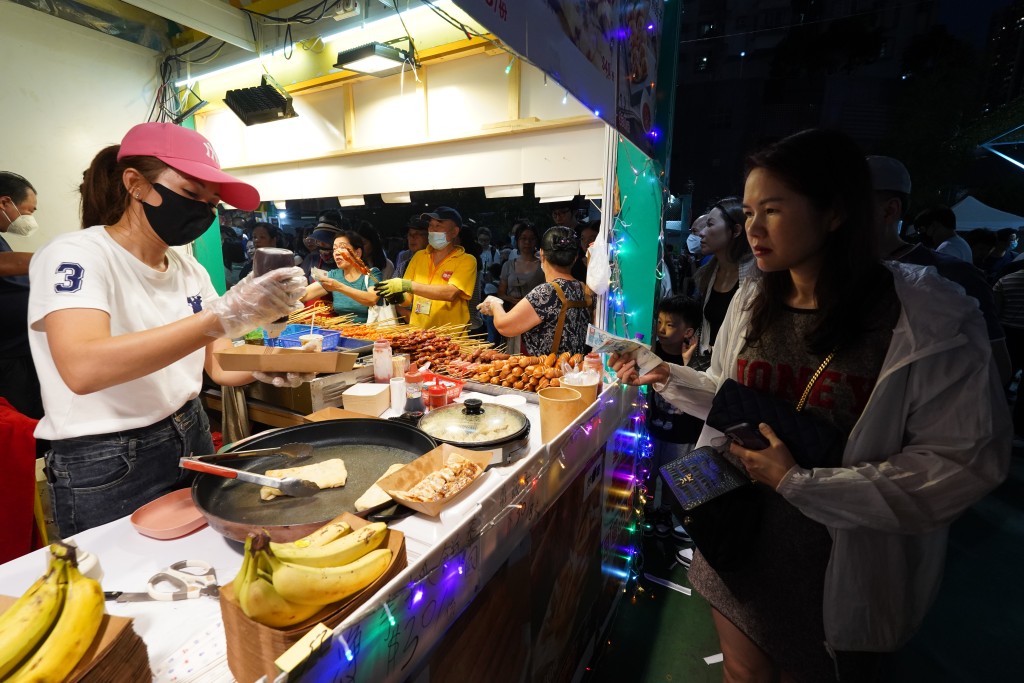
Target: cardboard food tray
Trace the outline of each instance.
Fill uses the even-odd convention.
[[[442,509],[459,499],[475,486],[480,477],[489,464],[493,455],[492,451],[477,451],[460,448],[449,444],[442,444],[408,464],[401,469],[377,482],[378,485],[396,501],[407,507],[433,517],[439,516]],[[446,466],[447,459],[450,453],[456,453],[479,465],[481,469],[472,482],[456,494],[441,501],[431,502],[422,502],[412,501],[395,492],[410,489],[428,475]]]
[[[135,632],[132,623],[133,619],[104,614],[100,627],[90,647],[66,679],[66,683],[97,683],[114,680],[129,683],[150,683],[152,676],[145,644]],[[9,608],[16,600],[12,597],[0,595],[0,614]]]
[[[226,637],[228,666],[238,683],[248,683],[264,676],[272,682],[280,673],[275,664],[276,659],[298,641],[319,622],[333,629],[407,566],[407,561],[404,534],[390,527],[381,547],[390,548],[393,554],[391,563],[383,574],[369,586],[342,601],[325,607],[321,612],[302,623],[282,629],[270,627],[251,620],[245,615],[234,596],[231,581],[225,582],[220,591],[220,603]],[[345,521],[355,530],[370,523],[349,513],[344,513],[330,522]]]
[[[356,353],[326,351],[320,352],[306,352],[299,349],[242,345],[223,350],[214,354],[223,369],[230,371],[293,372],[310,373],[332,373],[345,372],[352,369],[358,357]]]

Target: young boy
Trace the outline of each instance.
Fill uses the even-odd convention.
[[[648,428],[654,445],[651,468],[651,476],[648,482],[649,500],[653,511],[649,520],[657,536],[668,536],[670,529],[678,541],[691,542],[682,526],[673,526],[668,503],[658,491],[660,477],[659,468],[691,451],[703,427],[703,421],[683,412],[665,400],[656,392],[649,392]],[[652,350],[664,361],[701,370],[709,367],[710,357],[700,355],[697,335],[702,323],[701,302],[693,297],[677,295],[662,300],[658,307],[657,338]]]

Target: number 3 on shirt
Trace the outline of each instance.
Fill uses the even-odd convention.
[[[64,277],[64,281],[55,285],[55,292],[59,293],[66,292],[74,292],[81,289],[84,270],[78,263],[62,262],[57,268],[55,272],[58,274],[63,273]]]

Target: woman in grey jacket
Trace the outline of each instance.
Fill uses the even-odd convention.
[[[796,134],[749,158],[745,190],[746,229],[760,274],[741,285],[721,329],[710,369],[705,372],[664,364],[641,378],[629,357],[613,357],[610,364],[629,385],[651,383],[664,398],[696,416],[705,416],[720,384],[730,378],[785,400],[796,400],[823,356],[834,350],[836,355],[809,398],[807,411],[839,428],[848,437],[841,452],[823,455],[829,466],[805,469],[796,464],[787,448],[766,424],[759,427],[771,446],[759,452],[733,445],[729,452],[757,482],[762,502],[761,532],[749,567],[733,572],[717,573],[696,553],[690,573],[691,582],[710,601],[723,650],[726,681],[812,680],[877,680],[882,654],[902,647],[920,624],[937,591],[942,574],[948,523],[1005,478],[1011,445],[1008,415],[978,307],[930,269],[880,263],[872,252],[869,173],[859,148],[843,134],[818,130]],[[716,433],[706,426],[699,444],[707,444]]]

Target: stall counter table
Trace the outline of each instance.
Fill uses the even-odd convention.
[[[523,552],[529,553],[531,529],[548,522],[557,499],[571,487],[589,503],[583,507],[563,500],[564,515],[585,509],[588,520],[600,522],[597,534],[580,541],[597,565],[587,570],[588,576],[610,577],[612,584],[601,589],[615,594],[628,572],[623,566],[608,572],[606,550],[629,521],[634,433],[628,421],[636,404],[636,390],[611,384],[595,404],[549,444],[541,443],[538,406],[529,403],[521,408],[531,420],[530,455],[507,466],[490,468],[466,497],[443,511],[439,519],[416,515],[393,524],[406,535],[408,566],[338,627],[333,637],[287,680],[323,680],[324,671],[349,670],[344,680],[363,681],[402,680],[429,665],[431,671],[460,666],[437,646],[478,594],[505,592],[485,589],[497,574],[522,584]],[[76,535],[74,541],[100,558],[104,590],[141,591],[152,574],[180,559],[202,559],[215,566],[220,584],[231,581],[242,563],[241,545],[206,527],[178,539],[159,541],[138,534],[127,517]],[[110,614],[133,618],[135,629],[146,643],[154,673],[185,644],[198,636],[206,637],[212,651],[222,648],[223,631],[208,633],[220,620],[220,608],[215,599],[202,598],[177,602],[106,603]],[[45,548],[0,566],[2,593],[18,596],[46,569]],[[546,532],[532,544],[550,555],[561,553],[560,543],[545,544]],[[225,665],[211,669],[203,680],[225,680]],[[587,630],[601,624],[608,614],[588,616]],[[539,564],[583,565],[584,559],[574,556],[567,561]],[[462,622],[475,620],[473,614],[460,621],[458,633],[485,631],[464,628]],[[546,622],[553,607],[541,605],[540,621]],[[546,577],[547,583],[566,582],[561,574]],[[448,660],[430,662],[438,653]],[[567,624],[562,627],[579,631],[579,625]],[[554,600],[559,592],[549,585]]]

